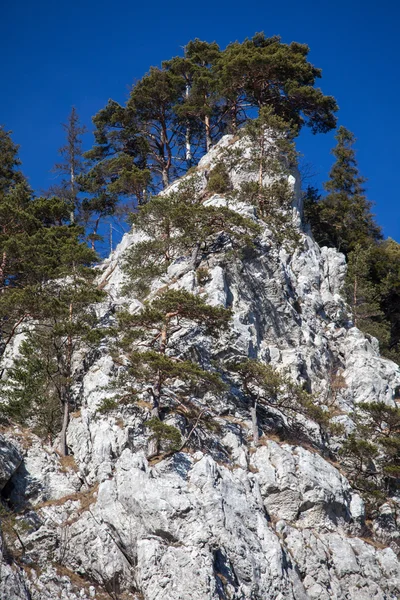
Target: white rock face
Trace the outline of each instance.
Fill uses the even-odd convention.
[[[0,600],[43,600],[111,597],[156,600],[394,600],[400,597],[400,563],[393,549],[366,539],[364,503],[337,467],[313,449],[264,437],[256,450],[248,442],[251,424],[247,409],[228,397],[223,403],[205,398],[221,429],[204,435],[204,445],[151,464],[146,459],[147,434],[144,423],[150,414],[144,402],[104,416],[96,411],[110,391],[107,387],[118,369],[104,346],[83,378],[79,393],[80,412],[71,417],[67,440],[74,457],[76,470],[62,464],[55,452],[33,437],[27,449],[7,438],[0,446],[0,488],[6,489],[8,499],[26,498],[25,517],[30,526],[19,533],[24,546],[25,569],[1,559]],[[298,382],[305,382],[323,402],[328,398],[333,372],[340,371],[344,384],[336,392],[336,402],[342,413],[339,419],[351,430],[352,422],[346,414],[358,402],[378,400],[392,405],[396,388],[400,385],[400,370],[395,364],[380,357],[376,343],[351,326],[348,311],[340,293],[346,270],[344,256],[332,249],[318,247],[309,235],[301,233],[302,243],[293,254],[274,245],[265,226],[259,255],[251,261],[225,263],[218,253],[208,260],[209,278],[202,288],[184,258],[174,263],[158,287],[168,284],[207,296],[209,303],[232,308],[233,316],[231,330],[217,343],[199,334],[195,329],[178,332],[175,342],[183,352],[195,347],[206,358],[246,356],[267,360],[280,369],[287,368]],[[123,274],[121,266],[125,249],[142,239],[140,232],[129,233],[101,268],[100,278],[112,297],[103,314],[126,300],[133,312],[141,305],[136,299],[122,297]],[[228,135],[199,163],[200,185],[207,186],[206,172],[218,161],[221,149],[233,142]],[[256,220],[255,208],[240,202],[229,207]],[[390,505],[383,506],[381,517],[396,524]],[[225,205],[228,199],[217,194],[206,201],[215,206]],[[238,170],[231,175],[235,187],[249,175]],[[306,423],[317,442],[320,434],[316,424]],[[293,218],[297,224],[301,202],[297,196]],[[295,191],[299,184],[291,177]]]

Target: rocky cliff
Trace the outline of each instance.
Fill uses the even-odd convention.
[[[1,600],[102,598],[160,600],[291,600],[390,600],[400,598],[400,564],[398,560],[397,527],[393,505],[382,505],[379,518],[366,524],[364,501],[353,489],[321,439],[320,427],[312,421],[303,422],[308,441],[284,438],[266,427],[257,447],[252,446],[249,409],[234,395],[227,395],[223,402],[207,394],[201,401],[219,427],[198,433],[183,450],[157,461],[146,459],[148,404],[144,401],[103,414],[97,410],[110,391],[109,384],[117,371],[106,342],[77,366],[76,401],[79,409],[72,414],[67,436],[71,457],[62,459],[52,448],[27,431],[15,427],[2,432],[0,440],[0,487],[4,501],[15,508],[15,522],[2,525],[18,532],[10,549],[0,544],[0,596]],[[154,283],[152,292],[165,285],[203,295],[213,304],[233,309],[232,327],[215,342],[193,327],[179,332],[174,343],[185,353],[193,351],[209,360],[232,356],[249,356],[289,370],[293,379],[306,384],[322,404],[335,403],[337,421],[349,432],[354,425],[348,414],[357,402],[379,401],[393,405],[400,385],[400,370],[395,364],[380,357],[377,343],[352,326],[341,292],[346,269],[344,256],[332,249],[319,247],[301,225],[297,176],[289,176],[297,197],[292,217],[302,239],[294,253],[276,245],[267,226],[263,222],[259,253],[244,263],[217,253],[207,258],[207,279],[199,284],[189,260],[181,259],[170,265],[168,276]],[[102,310],[103,322],[112,322],[117,308],[126,301],[133,312],[142,306],[137,299],[123,296],[121,261],[125,250],[142,238],[140,232],[127,233],[114,253],[101,266],[100,280],[110,296]],[[209,171],[227,147],[242,143],[227,136],[198,164],[198,186],[205,188]],[[216,194],[205,201],[212,206],[228,206],[257,221],[253,206]],[[230,175],[234,187],[249,175],[239,168]],[[331,439],[331,447],[340,444],[340,438]],[[185,427],[175,416],[174,426]],[[340,386],[332,380],[340,374]]]

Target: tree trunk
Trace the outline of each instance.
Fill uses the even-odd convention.
[[[263,164],[264,158],[265,146],[264,131],[262,135],[262,136],[260,152],[260,159],[259,170],[258,181],[260,190],[263,184],[264,170],[264,162]]]
[[[164,188],[168,187],[169,183],[168,170],[166,166],[164,165],[163,164],[162,171],[162,176],[163,188]]]
[[[0,283],[1,291],[4,291],[5,276],[7,260],[7,253],[3,252],[2,256],[2,260],[0,266]]]
[[[99,216],[96,221],[95,224],[93,231],[93,235],[97,235],[98,225],[99,227],[100,216]],[[92,238],[91,243],[91,248],[94,252],[95,250],[95,239]]]
[[[171,160],[170,147],[168,143],[168,137],[167,130],[165,122],[163,122],[161,127],[161,145],[159,153],[160,157],[160,161],[162,170],[162,177],[163,187],[166,188],[169,184],[169,169],[171,164]],[[165,152],[167,152],[168,158],[165,157]]]
[[[75,181],[75,176],[73,164],[71,166],[70,173],[71,191],[72,207],[70,213],[70,223],[74,225],[75,219],[75,206],[76,202]]]
[[[206,131],[206,150],[208,153],[212,146],[211,131],[210,122],[210,118],[207,114],[204,118],[205,127]]]
[[[191,167],[192,157],[190,138],[191,136],[189,120],[187,120],[186,123],[185,141],[186,149],[186,160],[188,170]],[[185,96],[187,102],[189,100],[190,88],[189,82],[187,80],[186,85]]]
[[[160,351],[163,355],[164,354],[166,349],[167,344],[168,324],[166,323],[165,322],[161,330],[160,343]]]
[[[238,112],[237,107],[237,103],[235,102],[231,110],[232,117],[231,124],[231,131],[233,135],[237,135],[238,125],[238,118],[237,116]]]
[[[195,270],[199,264],[200,260],[200,245],[201,244],[197,243],[193,250],[190,261],[189,266],[189,270]]]
[[[185,138],[186,154],[186,158],[187,168],[189,169],[191,166],[192,160],[192,156],[190,138],[190,129],[189,122],[187,122],[186,129]]]
[[[69,422],[70,394],[70,382],[68,382],[61,387],[61,400],[63,408],[63,420],[60,438],[60,451],[63,457],[68,455],[68,449],[66,439],[67,430]],[[67,340],[67,354],[65,368],[63,374],[66,380],[70,380],[71,376],[72,357],[73,347],[73,341],[71,335],[68,335]],[[70,302],[69,309],[69,321],[72,322],[73,314],[73,304]]]
[[[153,398],[153,405],[151,413],[151,418],[155,418],[160,420],[160,402],[159,389],[156,394],[153,389],[151,390]],[[159,451],[159,446],[158,441],[155,437],[149,440],[148,447],[147,457],[150,458],[158,455]]]
[[[357,298],[358,288],[357,290],[358,284],[357,275],[354,276],[353,291],[353,316],[354,326],[357,327]]]
[[[259,433],[258,429],[257,408],[257,400],[253,401],[250,409],[252,424],[252,429],[254,447],[259,445]]]
[[[179,311],[173,311],[175,312],[166,313],[164,319],[164,323],[161,330],[160,341],[160,353],[165,354],[168,342],[168,330],[169,324],[171,319],[179,314]],[[161,383],[157,384],[158,393],[160,396],[161,392]]]
[[[62,456],[68,456],[68,450],[66,438],[66,435],[69,422],[69,402],[67,397],[63,402],[63,420],[62,427],[60,435],[60,452]]]

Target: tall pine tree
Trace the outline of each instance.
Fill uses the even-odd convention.
[[[79,207],[78,198],[79,188],[77,179],[84,171],[82,143],[82,136],[88,131],[85,125],[81,125],[78,114],[75,107],[73,107],[68,117],[67,122],[62,125],[65,133],[66,143],[58,150],[62,158],[62,162],[56,164],[54,170],[63,175],[67,175],[67,179],[63,179],[61,186],[55,192],[64,197],[70,206],[70,222],[74,224]]]
[[[75,372],[77,368],[76,355],[87,352],[91,345],[99,342],[102,332],[96,327],[98,320],[93,305],[104,298],[104,293],[94,284],[95,272],[91,266],[96,257],[84,242],[80,241],[77,228],[61,227],[48,228],[43,245],[37,248],[37,254],[31,257],[30,266],[41,256],[40,265],[45,284],[25,287],[23,291],[31,305],[38,309],[29,313],[30,324],[25,333],[19,356],[7,373],[7,377],[3,385],[3,394],[5,401],[2,406],[2,412],[16,421],[30,425],[40,433],[52,437],[60,433],[60,454],[67,455],[68,449],[66,436],[70,410],[74,406],[73,389]]]
[[[299,129],[304,125],[309,126],[314,133],[329,131],[335,127],[336,121],[334,114],[338,109],[335,99],[330,96],[325,96],[319,88],[314,87],[317,79],[321,78],[321,70],[315,67],[307,59],[310,50],[307,45],[294,42],[287,44],[282,43],[279,35],[268,38],[262,33],[258,33],[251,39],[247,39],[242,43],[236,42],[229,44],[221,54],[215,68],[215,73],[218,80],[221,96],[226,100],[226,110],[235,129],[243,118],[249,116],[249,109],[260,109],[265,106],[271,106],[275,113],[287,121],[296,125]]]
[[[100,239],[98,233],[99,227],[104,220],[134,210],[136,206],[142,204],[146,201],[148,189],[151,181],[151,173],[146,167],[147,143],[139,131],[134,111],[124,107],[114,101],[110,100],[105,108],[99,111],[93,119],[95,143],[91,150],[85,152],[84,156],[87,162],[87,172],[79,177],[79,184],[84,195],[81,204],[81,218],[89,233],[93,249],[96,240]]]
[[[177,118],[174,108],[185,89],[185,83],[183,79],[172,72],[152,67],[144,77],[136,83],[132,90],[127,106],[135,114],[139,130],[147,144],[147,160],[153,171],[161,179],[162,187],[167,187],[173,178],[179,173],[178,168],[177,153],[182,146],[182,138],[184,131],[181,124]]]
[[[360,176],[353,146],[355,141],[354,135],[341,125],[336,136],[337,144],[332,152],[336,160],[329,174],[330,178],[324,186],[328,194],[321,200],[314,196],[308,196],[307,210],[314,225],[313,232],[317,241],[321,244],[335,247],[346,254],[354,250],[357,244],[364,244],[381,239],[382,235],[371,211],[372,203],[366,198],[364,186],[366,180]]]

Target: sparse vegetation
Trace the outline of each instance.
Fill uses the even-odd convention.
[[[223,162],[218,162],[213,168],[210,172],[208,181],[207,186],[207,190],[211,193],[218,193],[222,194],[228,191],[230,187],[230,180],[228,170]]]

